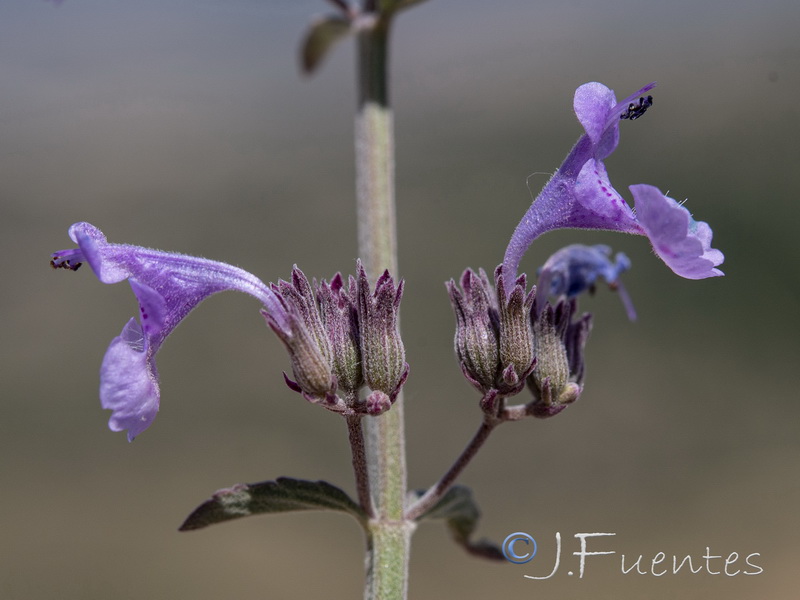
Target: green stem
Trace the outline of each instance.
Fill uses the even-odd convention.
[[[355,127],[356,171],[356,185],[358,224],[358,242],[360,257],[367,271],[374,278],[386,268],[397,277],[397,252],[394,187],[394,142],[392,113],[388,103],[387,74],[387,60],[388,24],[379,21],[374,27],[361,32],[358,38],[359,74],[359,87],[358,110]]]
[[[365,600],[404,600],[407,596],[408,565],[411,535],[414,525],[404,521],[388,521],[372,520],[369,525],[370,529],[367,540]]]
[[[387,71],[389,19],[378,18],[374,26],[362,30],[358,36],[358,109],[355,126],[356,173],[359,255],[369,275],[375,279],[385,268],[398,277],[394,192],[394,147],[392,114],[388,102]],[[406,486],[406,474],[403,402],[400,394],[390,410],[379,417],[366,419],[367,441],[367,456],[375,515],[369,522],[367,550],[367,578],[365,600],[400,600],[406,598],[411,525],[403,519]]]

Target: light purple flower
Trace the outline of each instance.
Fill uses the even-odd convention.
[[[619,141],[619,121],[638,119],[652,104],[652,96],[643,96],[656,85],[651,83],[618,103],[612,90],[597,82],[581,85],[575,92],[574,110],[585,131],[562,164],[534,201],[514,231],[504,256],[504,272],[513,278],[516,274],[521,258],[539,235],[556,229],[569,228],[608,230],[648,236],[657,254],[678,275],[695,279],[723,275],[716,267],[723,262],[723,253],[710,248],[711,231],[707,224],[693,220],[686,209],[651,186],[639,185],[630,187],[636,203],[635,213],[610,183],[603,161],[616,147]]]
[[[597,280],[601,278],[606,281],[611,289],[618,291],[630,321],[636,320],[636,312],[620,278],[621,273],[631,268],[631,263],[627,256],[620,252],[611,260],[611,248],[605,245],[588,246],[579,244],[573,244],[559,250],[551,256],[539,270],[537,305],[537,315],[549,297],[563,297],[571,299],[588,290],[593,291]]]
[[[657,255],[677,274],[688,279],[700,279],[724,274],[718,269],[714,268],[723,262],[724,257],[721,251],[711,248],[712,231],[707,223],[695,221],[687,209],[673,199],[666,196],[656,187],[644,184],[629,186],[635,200],[637,219],[649,238]]]
[[[247,293],[259,300],[270,314],[278,327],[288,327],[286,311],[279,298],[257,277],[237,267],[211,260],[124,244],[110,244],[100,230],[88,223],[82,222],[70,226],[69,235],[79,248],[60,251],[53,254],[51,264],[55,268],[77,269],[86,261],[102,283],[112,284],[128,279],[140,307],[139,323],[132,317],[124,327],[120,335],[112,340],[103,360],[100,376],[100,398],[102,407],[112,411],[108,426],[114,431],[127,430],[129,442],[150,426],[158,411],[160,395],[155,356],[164,340],[190,311],[203,300],[214,293],[226,290],[235,290]]]

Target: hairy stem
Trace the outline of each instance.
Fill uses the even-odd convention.
[[[369,485],[369,481],[362,426],[363,415],[350,414],[345,416],[347,424],[352,455],[352,461],[355,477],[358,497],[360,505],[370,519],[374,514]]]
[[[397,278],[397,252],[394,193],[394,145],[392,116],[388,100],[387,71],[389,19],[378,18],[374,26],[362,30],[358,36],[358,109],[355,125],[356,179],[359,255],[369,275],[374,278],[387,268]],[[400,394],[391,409],[379,417],[367,418],[367,456],[375,515],[369,522],[365,600],[400,600],[406,598],[411,526],[403,520],[406,474],[403,402]]]

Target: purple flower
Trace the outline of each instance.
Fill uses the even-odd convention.
[[[534,201],[514,231],[504,256],[504,272],[511,278],[515,277],[521,259],[534,240],[543,233],[562,228],[609,230],[647,236],[659,257],[678,275],[694,279],[723,275],[716,267],[723,262],[723,253],[710,248],[711,231],[706,223],[694,221],[685,208],[672,199],[665,196],[655,187],[644,185],[631,186],[636,208],[635,213],[611,184],[602,161],[613,152],[619,142],[619,121],[638,119],[652,104],[652,96],[642,96],[656,85],[652,83],[618,103],[612,90],[597,82],[581,85],[575,92],[574,110],[585,131],[562,164]]]
[[[723,262],[724,257],[721,251],[710,248],[712,232],[707,223],[695,221],[687,209],[673,199],[666,196],[656,187],[644,184],[629,186],[635,199],[638,221],[650,239],[656,254],[677,274],[688,279],[700,279],[724,274],[715,267]]]
[[[108,243],[102,232],[89,223],[81,222],[70,226],[69,235],[79,248],[60,251],[53,254],[51,264],[55,268],[77,269],[86,261],[102,283],[112,284],[128,279],[140,307],[139,322],[132,318],[123,328],[121,334],[112,340],[103,360],[100,376],[100,398],[102,407],[112,411],[108,426],[114,431],[127,430],[129,442],[150,426],[158,411],[160,395],[155,356],[164,340],[190,311],[203,300],[214,293],[226,290],[236,290],[250,294],[259,300],[279,327],[289,328],[285,307],[274,293],[254,275],[231,265],[201,258],[149,249],[133,245]]]
[[[588,290],[593,291],[598,278],[604,278],[611,289],[618,291],[629,318],[632,321],[636,319],[636,314],[629,296],[620,279],[621,273],[629,269],[631,265],[630,261],[624,253],[617,253],[613,261],[610,259],[611,248],[605,245],[588,246],[579,244],[574,244],[561,249],[552,255],[539,270],[537,316],[548,297],[563,297],[571,299]]]

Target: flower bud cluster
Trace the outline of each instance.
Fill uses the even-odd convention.
[[[455,341],[455,347],[464,375],[471,384],[484,394],[484,400],[489,403],[498,395],[507,396],[515,395],[523,389],[525,380],[532,371],[536,361],[534,353],[533,332],[530,318],[535,295],[534,289],[527,293],[525,275],[521,275],[507,294],[502,268],[498,267],[495,273],[495,289],[491,285],[485,272],[481,269],[478,274],[469,269],[464,272],[460,280],[461,290],[452,280],[446,284],[457,319]]]
[[[553,306],[548,302],[534,318],[533,324],[536,355],[538,359],[536,365],[527,381],[535,399],[531,404],[532,413],[538,417],[549,417],[559,413],[569,404],[577,400],[583,388],[582,383],[585,370],[584,363],[584,349],[591,328],[592,316],[586,313],[574,322],[572,318],[577,309],[577,301],[562,299]]]
[[[375,292],[371,293],[365,271],[359,262],[357,278],[349,277],[346,283],[339,273],[330,280],[310,283],[300,269],[293,267],[291,282],[281,281],[271,287],[280,299],[288,317],[283,324],[267,311],[262,311],[269,325],[282,341],[289,353],[294,381],[285,376],[288,386],[312,402],[321,404],[336,412],[353,411],[364,414],[380,414],[390,408],[407,377],[408,368],[397,324],[397,317],[403,286],[402,280],[397,286],[387,271],[376,282]],[[365,384],[372,391],[365,401],[359,400],[359,391]]]
[[[583,350],[591,327],[591,316],[587,314],[573,321],[577,308],[576,300],[563,298],[551,305],[545,296],[537,299],[535,286],[527,293],[525,275],[518,276],[511,289],[507,290],[501,266],[495,272],[494,288],[483,270],[476,273],[468,269],[462,274],[459,286],[452,280],[446,284],[456,317],[455,349],[465,378],[482,393],[481,407],[485,412],[495,414],[501,405],[498,400],[516,395],[522,391],[526,382],[534,397],[526,406],[526,413],[541,418],[555,415],[577,399],[581,392],[584,372]]]

